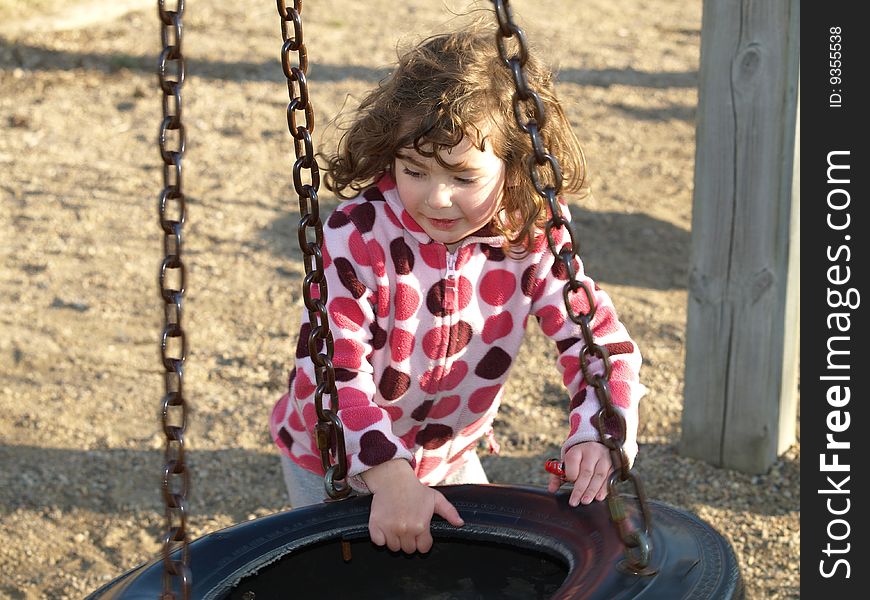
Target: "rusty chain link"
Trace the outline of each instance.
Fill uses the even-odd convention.
[[[609,380],[612,367],[607,349],[595,342],[591,324],[596,310],[593,292],[585,282],[577,281],[573,258],[579,255],[579,246],[573,225],[562,216],[558,201],[563,179],[558,160],[547,152],[541,135],[547,120],[543,103],[538,93],[529,87],[524,68],[529,56],[525,35],[513,20],[508,0],[492,0],[498,24],[496,42],[500,56],[512,74],[515,86],[513,106],[517,126],[529,135],[533,147],[527,163],[528,174],[537,192],[547,201],[551,215],[545,227],[548,244],[554,258],[562,262],[569,277],[562,293],[569,319],[580,326],[585,345],[580,354],[580,363],[584,378],[594,389],[601,407],[596,416],[600,441],[609,449],[615,469],[608,482],[608,506],[611,518],[625,547],[626,567],[634,573],[649,574],[651,516],[640,479],[630,470],[623,446],[626,436],[626,422],[616,410],[611,399]],[[639,529],[632,526],[627,517],[623,500],[617,488],[617,483],[630,480],[634,488],[640,509],[642,523]],[[589,304],[588,313],[576,312],[570,304],[570,293],[582,290]],[[571,246],[558,249],[553,230],[564,227],[571,238]],[[599,359],[604,366],[604,375],[590,372],[590,361],[593,357]],[[509,55],[508,42],[514,38],[515,54]],[[542,182],[542,175],[546,176],[547,185]]]
[[[333,363],[334,347],[326,306],[328,291],[323,262],[323,233],[318,200],[320,175],[311,137],[315,126],[314,113],[307,86],[308,56],[304,40],[301,16],[303,0],[294,0],[289,8],[285,0],[277,0],[283,43],[281,51],[281,63],[286,78],[290,100],[287,107],[287,120],[289,132],[293,138],[296,159],[292,170],[294,187],[298,197],[301,218],[298,229],[299,244],[302,251],[305,274],[302,292],[311,327],[307,342],[308,350],[315,368],[316,385],[314,399],[318,422],[315,433],[325,474],[324,483],[328,495],[335,499],[347,496],[351,488],[343,481],[347,474],[347,462],[343,426],[335,411],[323,407],[323,395],[328,395],[336,412],[338,400]],[[300,116],[304,118],[303,124],[297,123]]]
[[[157,0],[162,49],[159,56],[157,73],[162,96],[163,117],[159,128],[158,145],[163,167],[163,188],[159,196],[158,213],[163,239],[164,257],[160,265],[158,280],[161,298],[164,302],[164,324],[160,343],[161,361],[164,371],[165,393],[161,400],[162,426],[166,441],[162,477],[162,495],[165,507],[165,529],[162,541],[163,571],[161,600],[190,599],[191,580],[187,524],[190,475],[185,458],[184,436],[187,428],[188,407],[183,394],[183,373],[187,350],[187,341],[182,325],[182,306],[185,287],[185,267],[182,261],[182,232],[186,214],[185,197],[182,188],[182,160],[185,148],[186,138],[182,117],[181,89],[185,78],[185,65],[182,50],[182,18],[185,0],[177,0],[175,10],[167,10],[165,0]],[[179,558],[173,558],[173,553],[180,548]]]

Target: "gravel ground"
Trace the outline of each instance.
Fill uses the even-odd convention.
[[[4,241],[0,258],[0,533],[0,598],[77,598],[156,553],[163,520],[158,488],[162,453],[157,414],[161,387],[156,339],[162,317],[155,284],[161,241],[154,209],[160,178],[155,142],[160,109],[153,70],[159,40],[152,2],[131,2],[122,16],[86,10],[73,20],[54,4],[0,1],[0,236]],[[605,0],[534,2],[511,2],[541,56],[559,68],[559,92],[588,154],[594,195],[574,205],[587,269],[610,293],[646,358],[642,378],[650,390],[641,409],[639,471],[651,497],[694,512],[718,529],[733,545],[748,586],[748,598],[799,598],[799,444],[792,447],[763,475],[746,475],[683,457],[676,450],[680,432],[701,2],[683,0]],[[286,91],[278,61],[280,38],[274,2],[239,3],[187,1],[185,50],[189,63],[183,110],[189,138],[185,180],[189,213],[185,251],[188,281],[185,322],[191,344],[185,387],[193,408],[188,444],[195,481],[191,508],[194,536],[286,508],[276,454],[267,435],[267,416],[287,377],[301,302],[293,198],[288,185],[292,150],[285,124]],[[385,74],[400,44],[437,30],[464,2],[311,0],[304,11],[319,143],[330,143],[330,120]],[[532,328],[506,392],[508,400],[496,425],[502,456],[482,456],[494,482],[545,484],[542,461],[554,453],[565,432],[565,400],[549,344]]]

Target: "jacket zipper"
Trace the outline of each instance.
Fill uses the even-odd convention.
[[[447,326],[447,337],[443,347],[442,364],[442,368],[446,369],[448,362],[448,355],[452,342],[452,316],[455,312],[457,307],[456,279],[457,279],[456,267],[457,257],[459,249],[454,252],[446,251],[446,270],[444,282],[444,295],[442,301],[442,308],[444,311],[444,322]],[[436,398],[440,391],[442,381],[439,380],[435,391]]]

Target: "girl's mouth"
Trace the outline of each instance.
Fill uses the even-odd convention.
[[[459,219],[430,219],[429,220],[432,225],[438,229],[445,230],[451,229]]]

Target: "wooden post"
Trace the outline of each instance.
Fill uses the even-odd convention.
[[[799,181],[795,159],[799,141],[796,117],[799,95],[799,0],[731,1],[705,0],[703,14],[691,256],[689,280],[685,383],[681,452],[718,465],[753,473],[763,473],[795,439],[797,388],[799,284]]]

